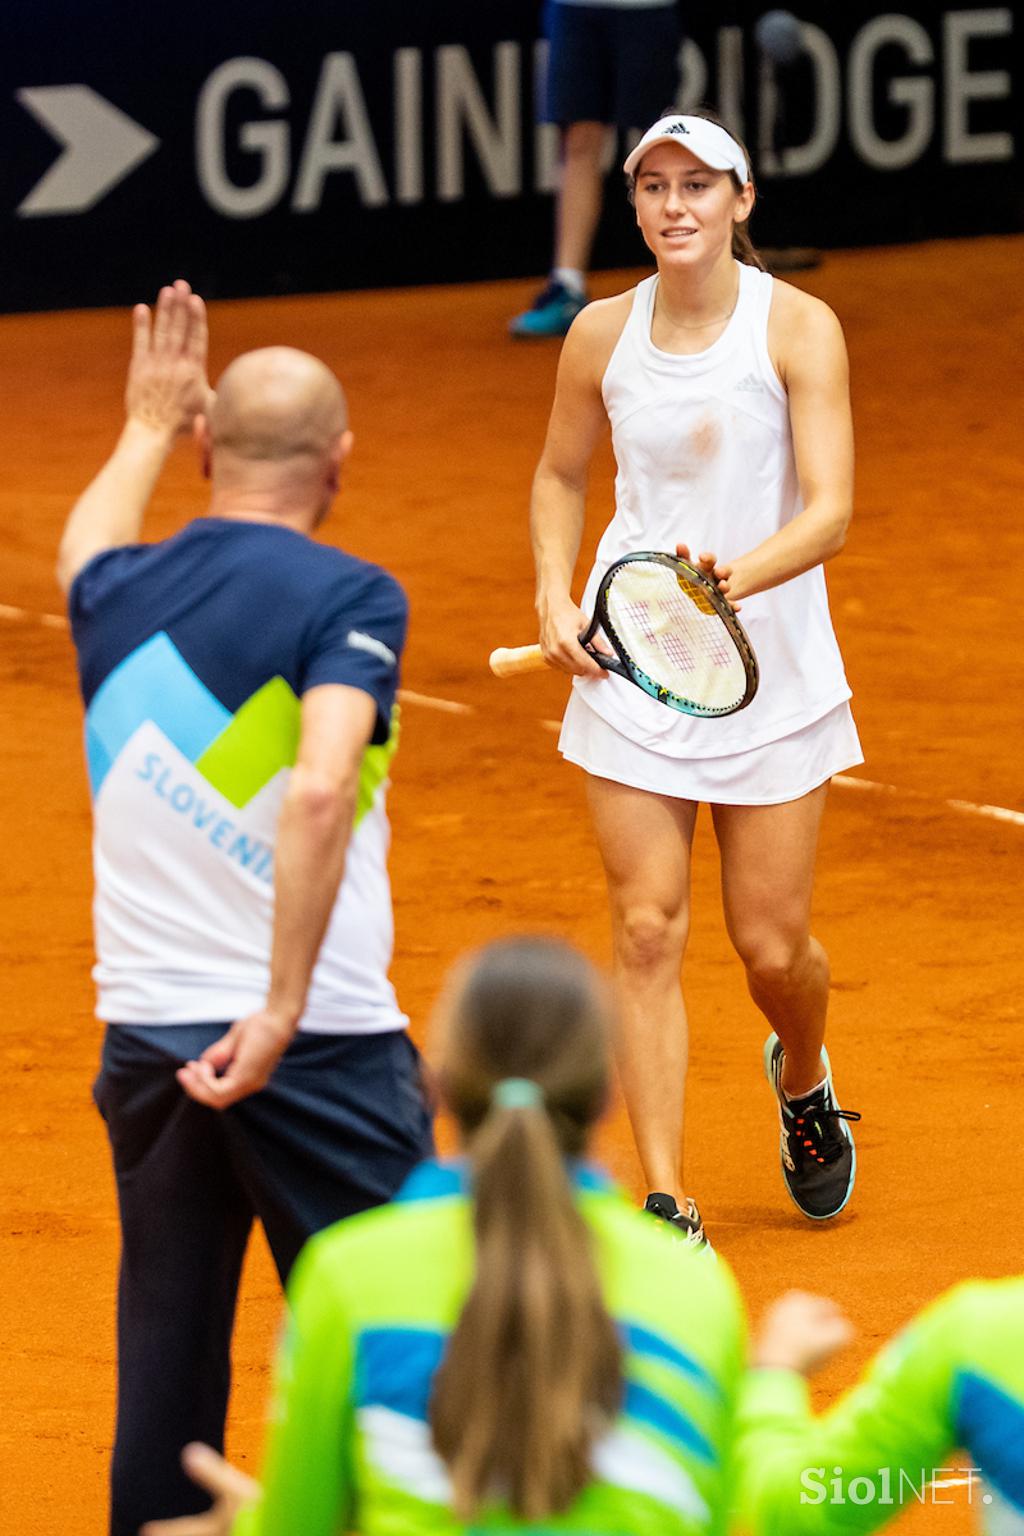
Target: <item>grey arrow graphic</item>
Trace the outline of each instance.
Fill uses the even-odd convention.
[[[63,152],[19,206],[16,213],[23,217],[78,213],[87,211],[159,147],[159,140],[86,85],[22,88],[15,93],[19,102],[62,144]]]

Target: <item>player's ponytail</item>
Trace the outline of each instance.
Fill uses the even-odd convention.
[[[475,1280],[435,1381],[429,1412],[434,1445],[449,1469],[457,1517],[469,1522],[487,1498],[504,1498],[520,1520],[539,1520],[566,1509],[592,1477],[591,1452],[594,1440],[616,1417],[622,1394],[621,1353],[616,1327],[605,1306],[586,1224],[576,1209],[564,1159],[583,1152],[588,1131],[606,1103],[609,1073],[609,1005],[594,971],[580,956],[551,940],[519,939],[492,945],[460,972],[442,1008],[448,1030],[441,1075],[445,1098],[460,1124],[470,1160],[476,1245]]]

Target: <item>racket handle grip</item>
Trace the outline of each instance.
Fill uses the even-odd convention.
[[[529,645],[511,648],[496,648],[489,657],[489,666],[493,674],[502,678],[545,669],[547,665],[540,645]]]

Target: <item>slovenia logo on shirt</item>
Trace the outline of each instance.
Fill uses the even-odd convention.
[[[134,651],[105,679],[86,712],[86,749],[93,799],[98,796],[106,777],[140,727],[151,723],[216,793],[240,811],[282,770],[291,768],[296,760],[301,724],[301,703],[283,676],[274,676],[231,713],[200,680],[163,630]],[[196,786],[171,781],[170,771],[157,752],[148,752],[137,777],[151,784],[156,795],[178,812],[190,816],[199,832],[209,827],[214,847],[235,828],[228,820],[214,820],[210,806],[197,793]],[[362,758],[354,818],[355,827],[373,806],[398,742],[398,712],[393,711],[388,741],[365,748]],[[360,636],[365,648],[378,649],[395,665],[395,654],[371,636]]]
[[[86,715],[86,750],[94,799],[107,774],[139,726],[150,720],[214,789],[236,808],[243,807],[281,770],[295,763],[300,727],[300,701],[283,677],[274,676],[231,714],[201,681],[162,630],[132,653],[108,677],[93,698]]]

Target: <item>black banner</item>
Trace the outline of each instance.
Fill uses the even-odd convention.
[[[251,0],[246,5],[180,0],[174,8],[117,0],[38,2],[8,9],[0,95],[3,309],[12,310],[128,302],[147,295],[170,274],[181,273],[211,297],[462,280],[542,273],[550,259],[558,131],[535,123],[536,86],[544,55],[538,5],[525,0]],[[1019,230],[1024,224],[1014,92],[1020,24],[1013,7],[913,1],[896,10],[853,0],[842,5],[794,6],[803,24],[801,56],[785,68],[766,62],[755,42],[755,24],[767,5],[685,5],[680,104],[715,104],[751,145],[761,197],[752,232],[761,245],[845,246]],[[623,145],[615,145],[595,262],[605,266],[639,262],[643,248],[617,192]]]

